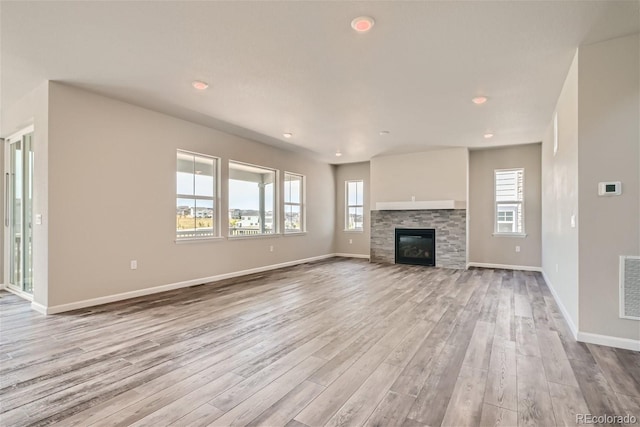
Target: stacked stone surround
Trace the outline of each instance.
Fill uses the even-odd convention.
[[[434,210],[397,210],[371,211],[371,262],[386,263],[395,263],[395,228],[432,228],[436,230],[436,267],[464,269],[467,261],[466,246],[466,210],[462,209],[448,210],[436,209]]]

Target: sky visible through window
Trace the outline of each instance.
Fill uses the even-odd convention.
[[[289,180],[285,179],[284,198],[285,202],[292,203],[301,203],[300,196],[301,192],[300,189],[301,181],[301,177],[293,175]]]
[[[229,209],[255,210],[259,210],[259,188],[257,183],[230,179],[229,182]],[[273,185],[267,185],[265,188],[265,200],[268,201],[273,200]],[[267,202],[267,206],[271,205]]]
[[[195,181],[192,173],[177,172],[177,193],[189,195],[193,194],[205,196],[213,196],[213,176],[209,175],[195,175]],[[195,186],[195,193],[194,190],[194,184]]]
[[[229,209],[249,209],[258,210],[259,193],[258,184],[252,182],[236,180],[229,180]],[[177,175],[177,182],[178,192],[188,194],[191,192],[194,184],[193,175],[179,172]],[[210,191],[213,185],[213,177],[205,176],[196,176],[195,185],[197,194],[202,194]],[[273,186],[268,184],[265,188],[265,196],[266,200],[272,200],[273,196]]]

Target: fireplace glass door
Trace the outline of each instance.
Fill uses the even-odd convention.
[[[399,229],[398,227],[395,231],[395,262],[399,264],[406,264],[435,266],[435,229]]]

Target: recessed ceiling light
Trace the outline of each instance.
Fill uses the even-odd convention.
[[[207,89],[209,86],[209,84],[203,81],[199,81],[197,80],[192,82],[192,86],[196,89],[201,91]]]
[[[379,132],[379,136],[380,134],[381,136],[390,134],[390,131],[387,130],[383,130]]]
[[[492,133],[486,133],[483,135],[485,139],[489,139],[493,137],[495,135]]]
[[[361,17],[354,18],[351,23],[351,27],[357,32],[362,33],[368,32],[373,26],[375,22],[373,18],[366,16],[359,16]]]
[[[338,157],[342,156],[342,152],[341,154],[340,150],[337,150],[335,154],[336,157]]]
[[[291,138],[293,135],[293,134],[289,132],[285,132],[284,134],[283,132],[283,137],[289,139],[287,138]]]
[[[487,102],[488,98],[484,96],[480,96],[472,98],[472,102],[475,104],[479,105],[483,104]]]

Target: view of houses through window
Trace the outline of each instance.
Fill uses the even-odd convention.
[[[229,209],[228,213],[229,227],[229,235],[234,236],[268,234],[276,233],[275,198],[276,170],[230,161],[229,166]]]
[[[181,240],[220,237],[218,218],[220,214],[218,206],[219,189],[218,176],[220,158],[177,149],[176,190],[176,239]],[[277,198],[278,172],[273,169],[229,160],[228,197],[228,222],[229,236],[244,236],[272,234],[278,233],[278,219]],[[284,171],[283,194],[282,198],[284,233],[299,233],[306,232],[305,179],[303,175]],[[362,180],[345,181],[345,231],[362,231],[364,222],[364,184]],[[509,218],[501,217],[505,222]]]
[[[176,239],[183,239],[209,237],[217,236],[216,223],[216,187],[218,158],[196,154],[178,150],[177,155],[176,193]]]
[[[362,180],[356,180],[354,181],[346,181],[345,185],[346,195],[346,208],[345,229],[352,231],[359,231],[363,230],[364,217],[363,186],[364,185]]]
[[[304,179],[301,175],[285,172],[284,177],[284,209],[285,233],[289,232],[300,232],[304,231]]]
[[[524,169],[512,169],[508,170],[495,170],[495,195],[496,211],[495,232],[506,234],[524,234],[523,210],[524,196],[524,188],[523,184],[524,176]]]

